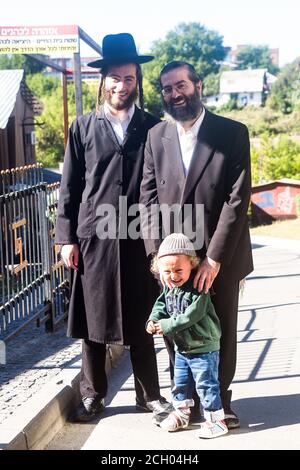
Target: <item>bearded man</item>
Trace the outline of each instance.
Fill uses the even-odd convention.
[[[80,386],[82,401],[73,418],[77,421],[89,421],[102,411],[107,390],[107,379],[105,371],[106,345],[129,345],[134,376],[137,408],[143,411],[161,412],[168,405],[160,395],[156,358],[153,340],[145,331],[145,324],[158,293],[158,287],[150,272],[142,238],[133,239],[123,230],[121,235],[119,231],[119,215],[123,224],[130,221],[126,213],[119,214],[120,198],[126,199],[128,208],[139,201],[145,145],[148,130],[160,120],[143,110],[142,74],[140,64],[153,60],[152,56],[138,55],[133,37],[127,33],[105,36],[103,40],[103,58],[88,64],[101,70],[96,112],[91,112],[76,119],[70,127],[68,143],[65,155],[56,226],[56,243],[62,245],[61,254],[62,258],[73,274],[70,297],[68,324],[68,336],[83,339],[82,364]],[[108,220],[116,230],[105,231],[105,217],[111,208],[117,220]],[[141,109],[134,104],[138,97]]]
[[[183,233],[192,220],[192,225],[186,235],[195,234],[197,240],[204,240],[203,245],[198,247],[197,254],[202,260],[194,279],[194,288],[206,292],[213,286],[212,302],[219,317],[222,331],[220,353],[219,376],[222,403],[225,413],[225,420],[229,429],[240,427],[239,419],[231,406],[232,393],[229,388],[233,379],[236,367],[237,323],[239,283],[253,268],[251,248],[247,216],[251,188],[249,139],[247,127],[241,123],[214,114],[205,109],[201,101],[202,81],[191,64],[180,61],[173,61],[164,66],[160,74],[160,81],[164,110],[173,118],[159,124],[149,131],[145,152],[145,160],[140,202],[149,210],[143,212],[143,227],[155,227],[155,221],[150,220],[153,213],[153,204],[168,205],[180,204],[183,217],[187,206],[192,206],[192,217],[181,225]],[[145,236],[145,247],[148,255],[157,251],[161,240]],[[200,204],[203,208],[203,221],[196,217],[197,209]],[[167,344],[172,364],[174,358],[174,352],[171,344]],[[151,233],[159,233],[158,229]]]

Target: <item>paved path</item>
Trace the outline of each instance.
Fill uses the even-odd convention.
[[[75,341],[66,337],[66,326],[62,325],[59,330],[53,333],[46,333],[44,326],[38,327],[33,324],[6,344],[6,366],[0,366],[0,424],[19,410],[19,406],[23,405],[54,377],[58,375],[61,371],[80,359],[81,349],[81,344],[80,340]]]
[[[151,414],[136,412],[134,406],[134,395],[133,380],[128,355],[124,356],[121,364],[113,373],[109,381],[110,386],[106,409],[100,419],[86,425],[68,423],[47,448],[52,449],[110,450],[113,456],[113,451],[147,449],[151,450],[202,449],[300,449],[300,397],[299,393],[300,371],[300,243],[288,243],[275,241],[275,246],[266,246],[261,239],[255,238],[254,247],[255,270],[248,278],[243,295],[240,300],[238,331],[238,366],[233,385],[233,407],[241,417],[241,429],[233,431],[221,438],[209,441],[197,439],[195,435],[197,426],[175,433],[167,433],[151,424]],[[162,391],[166,398],[170,397],[167,353],[163,347],[162,340],[157,338],[157,353]]]
[[[178,433],[166,433],[151,425],[151,414],[135,413],[133,383],[128,355],[125,354],[119,367],[111,373],[108,406],[100,421],[84,425],[67,424],[55,440],[49,445],[49,449],[139,449],[248,448],[300,448],[300,398],[299,394],[300,370],[300,242],[271,239],[267,237],[253,237],[255,271],[249,276],[240,305],[238,332],[238,367],[233,386],[234,396],[234,408],[241,414],[242,428],[214,441],[204,442],[194,438],[193,429]],[[65,337],[65,326],[53,334],[45,333],[42,328],[31,327],[7,344],[7,366],[0,368],[0,423],[4,426],[14,417],[14,426],[28,403],[34,402],[42,390],[47,397],[47,384],[60,373],[72,368],[80,359],[80,342]],[[157,344],[162,393],[169,398],[168,358],[159,338]]]

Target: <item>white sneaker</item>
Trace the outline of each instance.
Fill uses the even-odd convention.
[[[169,414],[168,417],[161,422],[160,425],[161,428],[167,431],[172,432],[176,431],[180,429],[184,429],[188,427],[189,423],[190,414],[190,410],[184,411],[178,408]]]
[[[200,425],[200,429],[197,433],[197,438],[210,439],[215,438],[228,433],[228,429],[226,425],[224,420],[220,420],[215,422],[206,421]]]

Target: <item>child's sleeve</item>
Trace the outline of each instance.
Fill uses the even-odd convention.
[[[169,314],[167,313],[166,306],[165,295],[168,289],[165,287],[162,293],[157,299],[154,305],[150,315],[148,319],[147,323],[150,321],[156,321],[160,320],[164,318],[168,318]]]

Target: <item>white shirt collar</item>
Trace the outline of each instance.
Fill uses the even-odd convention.
[[[116,137],[120,146],[121,145],[123,144],[128,126],[132,118],[135,111],[135,107],[134,104],[127,110],[127,112],[122,113],[122,117],[112,115],[107,104],[108,103],[104,103],[104,112],[106,117],[110,122]]]
[[[203,107],[202,111],[199,117],[195,122],[192,127],[187,130],[184,129],[182,125],[178,122],[176,124],[179,137],[181,137],[187,134],[188,133],[192,134],[195,137],[197,137],[199,130],[204,118],[205,114],[205,108]]]
[[[186,174],[188,173],[193,154],[197,141],[197,136],[205,115],[205,111],[204,107],[202,113],[190,129],[185,130],[182,125],[177,122],[176,124],[180,147],[182,160]]]

